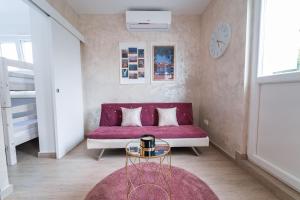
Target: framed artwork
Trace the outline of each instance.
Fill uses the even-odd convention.
[[[174,81],[176,76],[176,49],[175,45],[152,45],[151,69],[151,81],[156,82]]]
[[[144,43],[121,43],[119,44],[120,54],[120,84],[142,84],[146,82],[145,73],[145,59],[146,44]]]

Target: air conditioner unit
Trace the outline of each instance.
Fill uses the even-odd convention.
[[[126,11],[126,25],[128,30],[131,31],[167,31],[170,29],[171,23],[171,12],[169,11]]]

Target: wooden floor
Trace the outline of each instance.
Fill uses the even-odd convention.
[[[83,142],[66,156],[60,160],[40,158],[36,157],[37,151],[36,144],[30,143],[20,146],[18,153],[18,164],[9,168],[10,181],[14,186],[14,192],[7,200],[44,200],[48,199],[63,200],[82,200],[90,189],[98,182],[106,176],[116,170],[123,167],[125,162],[124,150],[112,150],[106,151],[102,160],[98,161],[96,159],[99,151],[90,150],[86,150],[86,143]],[[190,148],[173,149],[172,165],[188,170],[202,179],[211,187],[221,200],[277,200],[277,198],[256,180],[215,149],[211,147],[203,150],[201,157],[196,157]]]

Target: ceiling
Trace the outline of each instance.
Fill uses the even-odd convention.
[[[183,14],[192,15],[201,14],[205,9],[211,0],[67,0],[72,8],[79,14],[116,14],[125,13],[126,10],[169,10],[176,14]]]

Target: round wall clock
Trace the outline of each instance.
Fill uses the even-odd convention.
[[[216,28],[212,34],[211,37],[209,48],[210,55],[214,58],[218,58],[223,55],[226,49],[227,48],[231,38],[231,28],[229,24],[225,23],[219,23]]]

